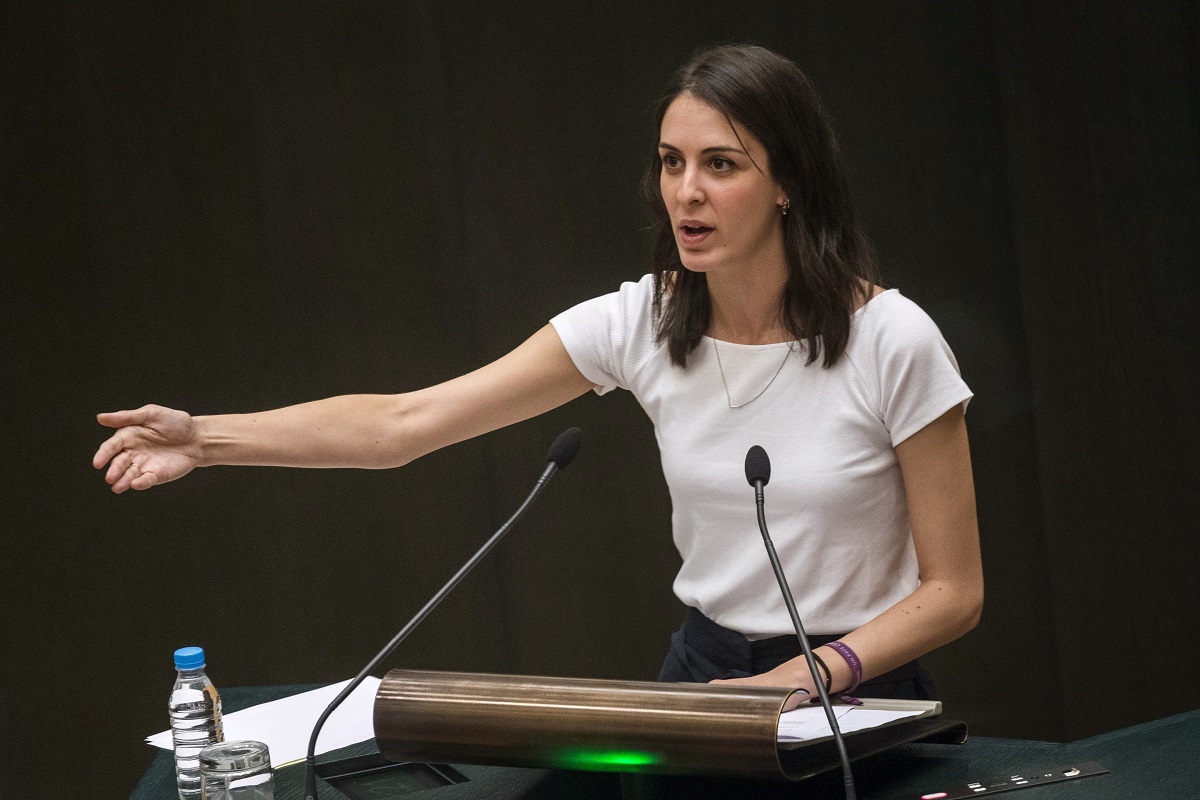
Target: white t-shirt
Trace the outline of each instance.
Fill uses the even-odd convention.
[[[805,344],[738,345],[704,337],[683,370],[671,364],[665,343],[656,342],[652,308],[653,278],[648,275],[614,293],[583,302],[551,321],[578,370],[603,394],[618,387],[631,391],[653,422],[672,502],[673,538],[684,561],[672,587],[680,600],[722,625],[754,639],[794,633],[758,529],[754,491],[745,480],[745,455],[753,444],[765,447],[773,470],[764,494],[767,524],[808,633],[837,635],[857,628],[912,592],[919,582],[903,484],[894,446],[960,403],[964,409],[972,394],[960,377],[955,358],[931,318],[894,288],[877,295],[853,315],[847,350],[832,369],[823,368],[821,358],[807,366]]]

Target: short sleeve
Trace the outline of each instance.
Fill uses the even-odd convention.
[[[626,282],[615,292],[585,301],[556,316],[550,321],[575,365],[584,376],[595,385],[597,394],[603,394],[615,388],[629,388],[632,380],[654,352],[655,342],[652,306],[653,296],[653,276],[647,275],[636,283]]]
[[[961,377],[957,361],[934,321],[919,307],[896,292],[877,298],[862,309],[873,369],[868,367],[863,378],[876,381],[878,411],[894,447],[938,418],[955,405],[961,405],[964,412],[973,394]]]

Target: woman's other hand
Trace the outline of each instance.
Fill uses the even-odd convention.
[[[115,493],[121,493],[129,489],[142,490],[183,477],[201,463],[202,447],[194,420],[188,413],[155,405],[147,405],[138,409],[98,414],[97,421],[104,426],[117,429],[116,433],[101,445],[93,458],[93,468],[100,469],[108,464],[105,479]]]
[[[748,677],[713,680],[709,683],[731,686],[745,686],[782,687],[796,689],[788,698],[782,711],[790,711],[817,696],[811,677],[807,672],[807,666],[801,674],[793,662],[788,662],[767,672]],[[799,661],[804,661],[802,656]]]

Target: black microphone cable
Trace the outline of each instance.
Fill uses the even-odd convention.
[[[305,800],[317,800],[316,775],[316,748],[319,732],[329,716],[408,635],[491,550],[523,514],[551,477],[558,471],[567,467],[577,454],[581,445],[582,432],[580,428],[574,427],[561,433],[550,447],[547,459],[548,463],[533,489],[518,509],[384,647],[339,694],[320,715],[310,737],[306,759]]]
[[[764,512],[764,486],[769,482],[771,467],[766,451],[760,445],[754,445],[747,453],[745,463],[746,479],[755,490],[759,528],[786,605],[803,651],[829,725],[832,731],[843,770],[846,800],[856,800],[856,793],[847,750],[827,691],[818,668],[775,548],[769,535]]]

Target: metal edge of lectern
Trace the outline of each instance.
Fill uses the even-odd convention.
[[[377,692],[374,713],[375,736],[381,753],[393,760],[671,774],[688,774],[775,779],[800,777],[782,763],[777,743],[778,718],[792,689],[780,687],[751,687],[405,670],[396,669],[385,675]]]

